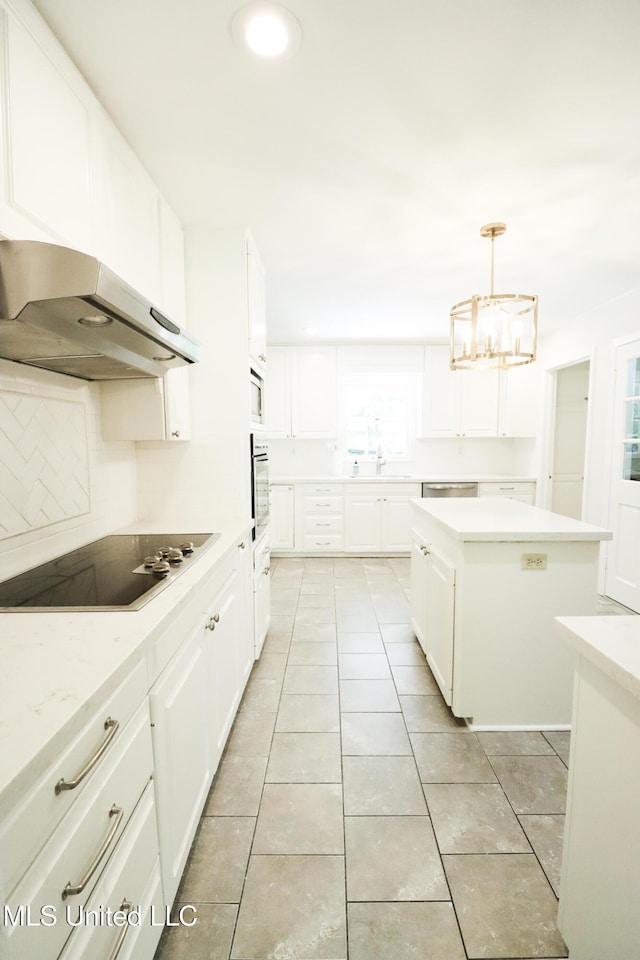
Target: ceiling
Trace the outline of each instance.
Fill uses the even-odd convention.
[[[538,293],[541,333],[640,284],[640,3],[636,0],[340,0],[285,0],[302,25],[302,44],[296,55],[278,62],[253,58],[232,42],[230,22],[240,0],[37,0],[34,1],[185,225],[241,223],[251,226],[267,270],[268,334],[272,342],[414,341],[447,339],[449,306],[475,293],[488,293],[490,246],[478,233],[482,223],[503,219],[509,230],[496,244],[496,292]]]

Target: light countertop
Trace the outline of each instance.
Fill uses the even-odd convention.
[[[330,482],[337,483],[358,481],[379,482],[393,482],[416,483],[431,482],[435,483],[444,482],[535,482],[537,478],[530,476],[519,476],[500,474],[459,474],[453,472],[445,474],[428,474],[424,473],[411,475],[390,475],[384,474],[380,475],[361,473],[355,478],[351,474],[335,475],[270,475],[270,484],[284,484]]]
[[[0,652],[3,667],[0,679],[0,803],[10,802],[24,786],[23,779],[27,774],[30,780],[46,768],[51,760],[81,729],[94,704],[99,705],[116,689],[128,671],[145,657],[149,644],[177,616],[205,575],[248,531],[251,520],[210,517],[171,523],[142,521],[113,533],[169,533],[189,530],[221,533],[218,541],[205,547],[184,572],[138,611],[74,612],[0,612]]]
[[[562,636],[583,656],[594,664],[606,675],[640,700],[640,616],[617,616],[556,617]]]
[[[412,499],[411,502],[418,516],[423,515],[435,521],[457,540],[466,541],[550,541],[559,540],[582,541],[607,540],[612,539],[612,532],[604,529],[517,501],[498,497],[470,498]]]

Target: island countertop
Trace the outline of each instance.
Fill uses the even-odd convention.
[[[416,499],[410,501],[417,514],[436,521],[448,534],[460,541],[497,541],[501,542],[562,541],[592,541],[611,540],[613,535],[611,531],[517,501],[499,497],[470,498]]]
[[[556,617],[564,637],[579,653],[594,664],[607,676],[640,700],[640,616],[615,616]]]

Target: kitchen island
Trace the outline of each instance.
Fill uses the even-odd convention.
[[[599,544],[613,535],[607,530],[508,499],[499,498],[411,500],[413,516],[411,567],[412,623],[444,698],[456,716],[465,718],[477,729],[556,729],[570,726],[573,676],[573,653],[557,639],[552,618],[596,613]]]
[[[640,616],[559,618],[559,639],[577,652],[568,793],[558,923],[573,960],[630,960],[638,956],[640,937],[640,874],[638,867],[640,852],[640,764]]]

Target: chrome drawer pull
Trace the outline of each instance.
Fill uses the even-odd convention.
[[[89,773],[100,759],[108,747],[115,735],[119,727],[119,721],[113,719],[109,717],[104,723],[104,728],[108,733],[94,754],[87,762],[81,771],[72,779],[68,781],[62,778],[55,784],[55,794],[59,795],[62,791],[71,790],[77,787]]]
[[[116,818],[105,839],[90,864],[82,880],[77,884],[67,883],[62,892],[62,901],[66,900],[69,896],[76,895],[83,891],[105,855],[120,825],[124,813],[123,809],[114,804],[109,811],[109,818],[115,817]]]
[[[116,960],[121,950],[127,933],[131,925],[128,921],[123,927],[114,946],[113,950],[109,956],[108,960]],[[128,900],[123,900],[119,910],[127,915],[130,913],[133,908],[132,904]]]

